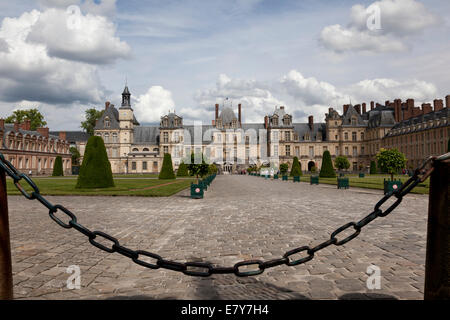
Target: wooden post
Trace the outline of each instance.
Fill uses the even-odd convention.
[[[431,176],[430,186],[427,236],[424,300],[439,300],[450,299],[450,224],[449,203],[448,199],[449,193],[450,163],[448,159],[447,161],[434,162],[434,170]]]
[[[11,251],[10,242],[9,223],[8,212],[7,193],[5,172],[0,169],[0,300],[9,300],[13,299],[13,287],[12,272]]]

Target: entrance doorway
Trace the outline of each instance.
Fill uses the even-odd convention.
[[[311,171],[312,167],[315,167],[315,163],[312,161],[311,160],[308,164],[308,171]]]

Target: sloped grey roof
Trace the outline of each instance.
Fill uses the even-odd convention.
[[[179,128],[182,126],[175,126],[175,119],[180,119],[182,120],[183,118],[179,116],[172,112],[162,117],[161,118],[161,127],[168,128]],[[162,120],[166,118],[168,118],[168,126],[163,126],[162,124]]]
[[[81,131],[65,131],[66,135],[66,140],[70,143],[82,142],[86,142],[89,140],[90,136],[88,133]],[[59,136],[60,131],[49,132],[50,135]]]
[[[392,128],[385,136],[392,136],[397,134],[392,130],[408,127],[415,124],[424,123],[430,120],[446,118],[448,119],[450,117],[450,113],[448,108],[444,108],[444,109],[437,111],[432,112],[424,115],[420,115],[400,122],[396,124]],[[450,126],[450,122],[448,120],[447,123],[442,123],[437,127],[446,127]],[[423,128],[414,130],[419,131],[427,130],[430,128]]]
[[[370,128],[381,127],[391,127],[395,125],[395,123],[394,110],[386,107],[384,106],[379,106],[374,109],[368,112],[368,127]]]
[[[148,143],[149,144],[159,144],[160,131],[158,126],[138,126],[134,128],[134,138],[133,143],[136,144]]]
[[[237,120],[237,118],[233,110],[229,107],[225,107],[222,111],[219,116],[219,119],[221,119],[223,125],[228,124],[230,124],[234,121],[232,120]]]
[[[119,115],[118,110],[113,106],[115,105],[110,105],[105,111],[101,118],[98,120],[97,124],[94,129],[94,130],[113,129],[118,129],[120,128],[119,121]],[[105,129],[104,125],[104,121],[107,116],[110,120],[110,127]]]
[[[294,123],[293,125],[294,129],[294,133],[295,131],[297,133],[299,137],[299,141],[305,141],[304,137],[306,133],[309,133],[310,139],[307,141],[311,140],[312,141],[316,141],[318,136],[320,136],[321,140],[326,140],[326,124],[324,123],[314,123],[312,131],[308,123]]]
[[[342,121],[342,125],[344,126],[348,125],[352,125],[351,120],[352,117],[355,116],[357,117],[357,125],[360,126],[366,126],[366,125],[361,116],[355,109],[352,105],[350,105],[347,111],[343,116]]]

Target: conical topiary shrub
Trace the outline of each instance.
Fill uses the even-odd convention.
[[[61,156],[57,156],[54,163],[53,171],[52,176],[62,176],[64,175],[63,170],[62,158]]]
[[[175,179],[175,175],[173,171],[171,156],[170,154],[166,153],[164,156],[163,162],[160,174],[159,175],[159,179]]]
[[[333,167],[331,156],[329,151],[327,149],[323,154],[322,160],[322,164],[320,172],[319,177],[326,178],[334,178],[336,177],[336,173]]]
[[[114,187],[114,182],[111,169],[111,165],[108,159],[105,146],[102,138],[98,136],[93,136],[89,138],[85,151],[77,182],[76,188],[103,188]]]
[[[189,174],[187,166],[184,162],[182,162],[179,167],[177,172],[177,176],[180,177],[184,177],[189,176]]]
[[[298,157],[294,157],[292,166],[290,174],[291,178],[293,176],[302,176],[301,164],[300,163],[298,159]]]
[[[377,173],[377,169],[376,162],[372,160],[370,164],[370,174],[375,174]]]

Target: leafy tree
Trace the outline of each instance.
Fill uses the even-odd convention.
[[[284,176],[286,175],[289,169],[289,165],[286,163],[284,163],[280,165],[280,173]]]
[[[62,158],[61,156],[57,156],[54,163],[53,171],[52,176],[56,177],[57,176],[64,176],[63,169]]]
[[[96,125],[97,120],[101,118],[103,116],[104,110],[99,111],[94,108],[92,108],[85,111],[85,118],[86,120],[81,122],[81,128],[87,133],[92,136],[94,133],[94,129]]]
[[[211,164],[209,165],[208,174],[212,175],[217,173],[218,171],[218,169],[216,165],[215,164]]]
[[[292,166],[290,174],[290,176],[302,176],[301,164],[300,163],[298,159],[298,157],[294,157]]]
[[[379,152],[376,156],[379,165],[381,169],[385,172],[389,173],[391,176],[391,181],[395,180],[394,179],[394,174],[405,167],[407,161],[404,154],[396,149],[387,149],[381,148]]]
[[[370,164],[370,174],[375,174],[377,173],[377,169],[376,162],[372,160]]]
[[[77,148],[75,147],[70,147],[69,151],[70,151],[72,158],[72,165],[79,165],[79,161],[81,156]]]
[[[195,163],[195,160],[196,156],[192,152],[191,157],[190,164],[188,165],[188,169],[191,176],[196,176],[197,182],[198,184],[198,178],[204,176],[208,174],[209,166],[205,161],[203,154],[201,156],[202,161],[200,162],[202,163]],[[197,155],[199,159],[200,155]]]
[[[177,176],[180,177],[184,177],[189,176],[189,174],[187,166],[184,162],[183,160],[179,166],[177,173]]]
[[[319,176],[325,178],[334,178],[336,177],[336,173],[333,167],[331,156],[330,152],[327,150],[325,151],[324,151],[322,159],[322,164]]]
[[[114,182],[111,169],[111,166],[107,156],[106,149],[102,138],[98,136],[93,136],[89,138],[85,151],[77,182],[76,188],[103,188],[114,187]]]
[[[340,170],[346,169],[350,168],[350,163],[346,156],[339,156],[335,158],[335,167],[339,169]]]
[[[164,154],[164,155],[162,167],[159,175],[159,179],[175,179],[175,175],[173,169],[171,155],[168,153]]]
[[[35,109],[21,110],[15,110],[12,115],[6,118],[5,121],[7,123],[16,123],[14,122],[22,123],[26,120],[30,120],[31,122],[31,130],[35,130],[40,127],[43,127],[47,125],[47,123],[44,119],[44,116],[37,110],[39,109],[33,108]]]

